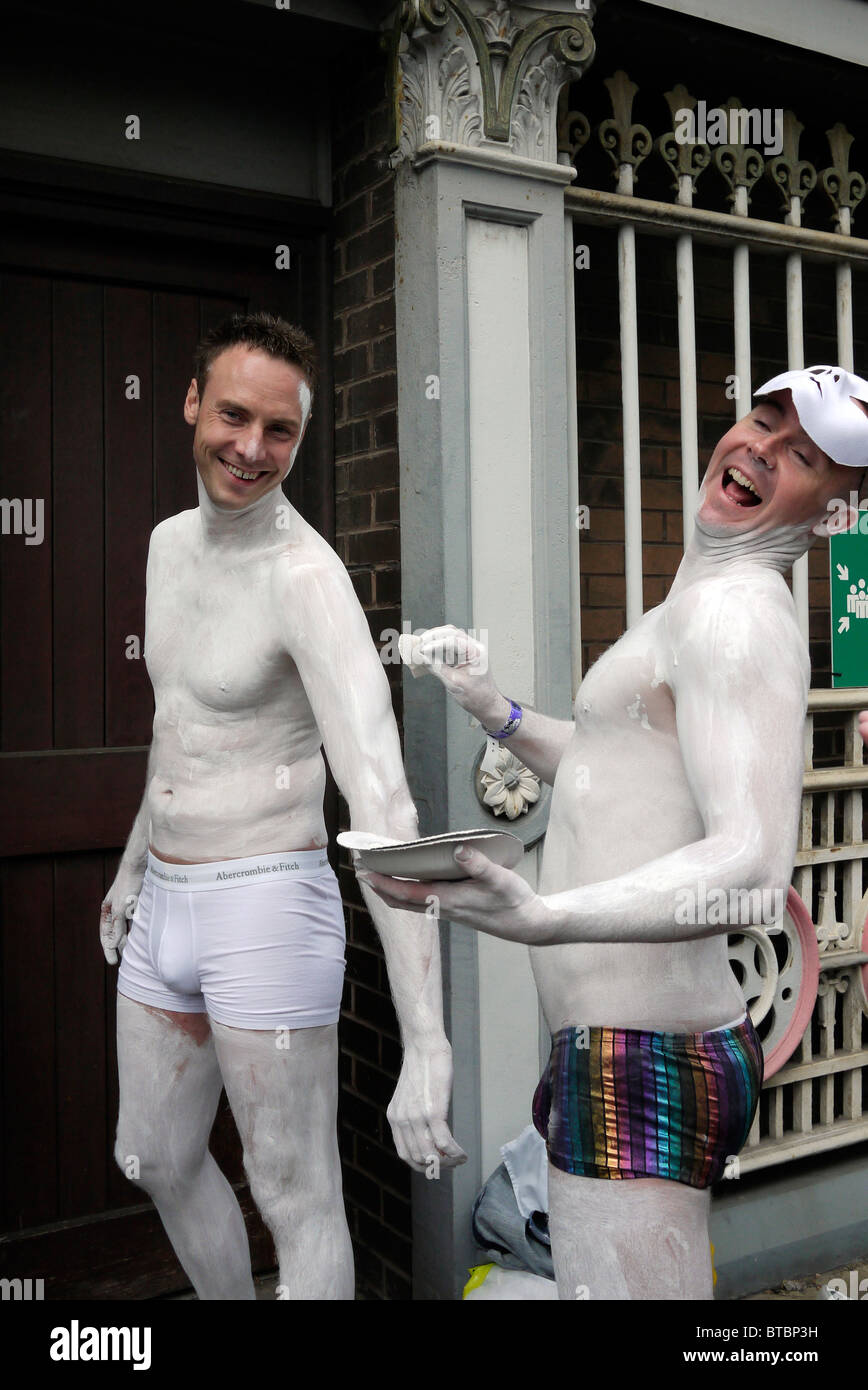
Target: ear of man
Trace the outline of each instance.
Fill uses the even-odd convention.
[[[868,477],[868,467],[859,473],[856,485],[851,480],[856,470],[839,466],[840,480],[837,494],[828,500],[826,515],[811,528],[813,534],[820,537],[826,537],[854,528],[859,523],[859,505],[865,495],[865,484]]]
[[[184,416],[186,423],[192,425],[196,423],[200,402],[200,400],[196,378],[194,377],[190,382],[184,404]]]

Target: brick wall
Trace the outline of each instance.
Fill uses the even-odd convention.
[[[347,567],[378,647],[381,630],[392,627],[400,631],[400,549],[398,515],[397,398],[395,348],[393,175],[386,164],[388,121],[383,64],[375,51],[371,62],[357,65],[367,76],[343,87],[332,133],[335,221],[334,318],[336,549]],[[397,1158],[385,1112],[397,1079],[401,1056],[399,1034],[378,936],[365,909],[346,852],[342,851],[339,874],[347,924],[347,973],[341,1029],[340,1136],[347,1212],[355,1249],[358,1297],[373,1299],[410,1299],[410,1170]],[[387,666],[399,728],[401,716],[400,671]],[[340,801],[340,828],[349,827],[348,807]]]

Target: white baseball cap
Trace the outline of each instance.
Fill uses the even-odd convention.
[[[838,366],[818,365],[812,367],[785,371],[755,390],[754,395],[765,395],[778,390],[789,389],[801,426],[819,448],[836,463],[862,469],[868,467],[868,416],[852,398],[868,403],[868,381]]]

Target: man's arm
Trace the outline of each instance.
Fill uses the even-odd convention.
[[[418,839],[418,821],[405,776],[387,678],[347,572],[338,560],[326,556],[322,562],[294,565],[281,560],[276,569],[276,595],[287,650],[295,661],[318,725],[329,764],[350,811],[352,827],[401,840]],[[421,916],[389,908],[368,888],[362,887],[364,899],[383,943],[388,974],[404,1047],[404,1068],[389,1113],[399,1154],[414,1166],[424,1168],[426,1156],[437,1150],[445,1162],[463,1161],[464,1155],[450,1135],[446,1122],[451,1086],[451,1051],[443,1025],[438,921],[434,915]]]
[[[439,897],[443,916],[490,934],[536,946],[574,942],[664,942],[702,938],[731,930],[727,918],[731,890],[780,892],[785,900],[795,853],[803,771],[802,742],[809,676],[795,623],[775,588],[732,583],[723,592],[716,585],[682,595],[671,617],[673,664],[669,675],[676,701],[677,732],[687,779],[706,831],[703,838],[617,877],[539,898],[519,876],[471,853],[466,865],[471,881],[423,885]],[[690,921],[689,894],[695,903],[722,889],[727,907],[717,923]],[[388,901],[418,902],[418,885],[401,886],[396,880],[371,877]],[[738,901],[752,909],[758,925],[761,914],[755,899]]]
[[[148,788],[151,776],[151,750],[149,749],[144,793],[116,873],[115,879],[102,902],[100,914],[100,940],[108,964],[117,964],[126,943],[128,922],[133,914],[147,864],[150,833],[150,819],[148,805]],[[159,524],[151,533],[146,570],[146,596],[151,587],[159,541],[167,533],[168,525],[175,518],[169,518]]]
[[[487,649],[483,643],[451,625],[445,625],[420,634],[415,657],[426,664],[460,705],[486,729],[497,731],[505,725],[510,713],[510,700],[500,692],[489,669]],[[524,706],[520,726],[505,743],[517,759],[548,784],[553,785],[561,758],[575,731],[575,722],[553,719]]]
[[[147,863],[150,821],[148,806],[148,773],[144,794],[119,864],[114,881],[101,904],[100,919],[100,940],[108,964],[116,964],[126,943],[127,923],[133,914]]]

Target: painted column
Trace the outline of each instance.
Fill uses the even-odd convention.
[[[413,632],[445,622],[476,631],[488,645],[494,677],[504,693],[562,719],[571,715],[570,587],[571,471],[578,466],[568,447],[570,382],[565,347],[569,282],[562,189],[575,175],[557,160],[557,105],[562,85],[581,74],[593,58],[593,1],[511,5],[503,0],[407,0],[389,32],[395,78],[396,260],[403,621]],[[453,1133],[469,1154],[466,1166],[414,1185],[414,1281],[416,1298],[457,1298],[475,1254],[470,1225],[472,1200],[500,1160],[500,1147],[529,1124],[532,1097],[548,1047],[526,949],[444,923],[441,927],[447,1024],[454,1055]],[[536,884],[550,788],[514,820],[494,816],[477,795],[475,766],[487,740],[435,680],[405,678],[405,762],[423,833],[490,824],[516,832],[525,841],[523,876]]]

